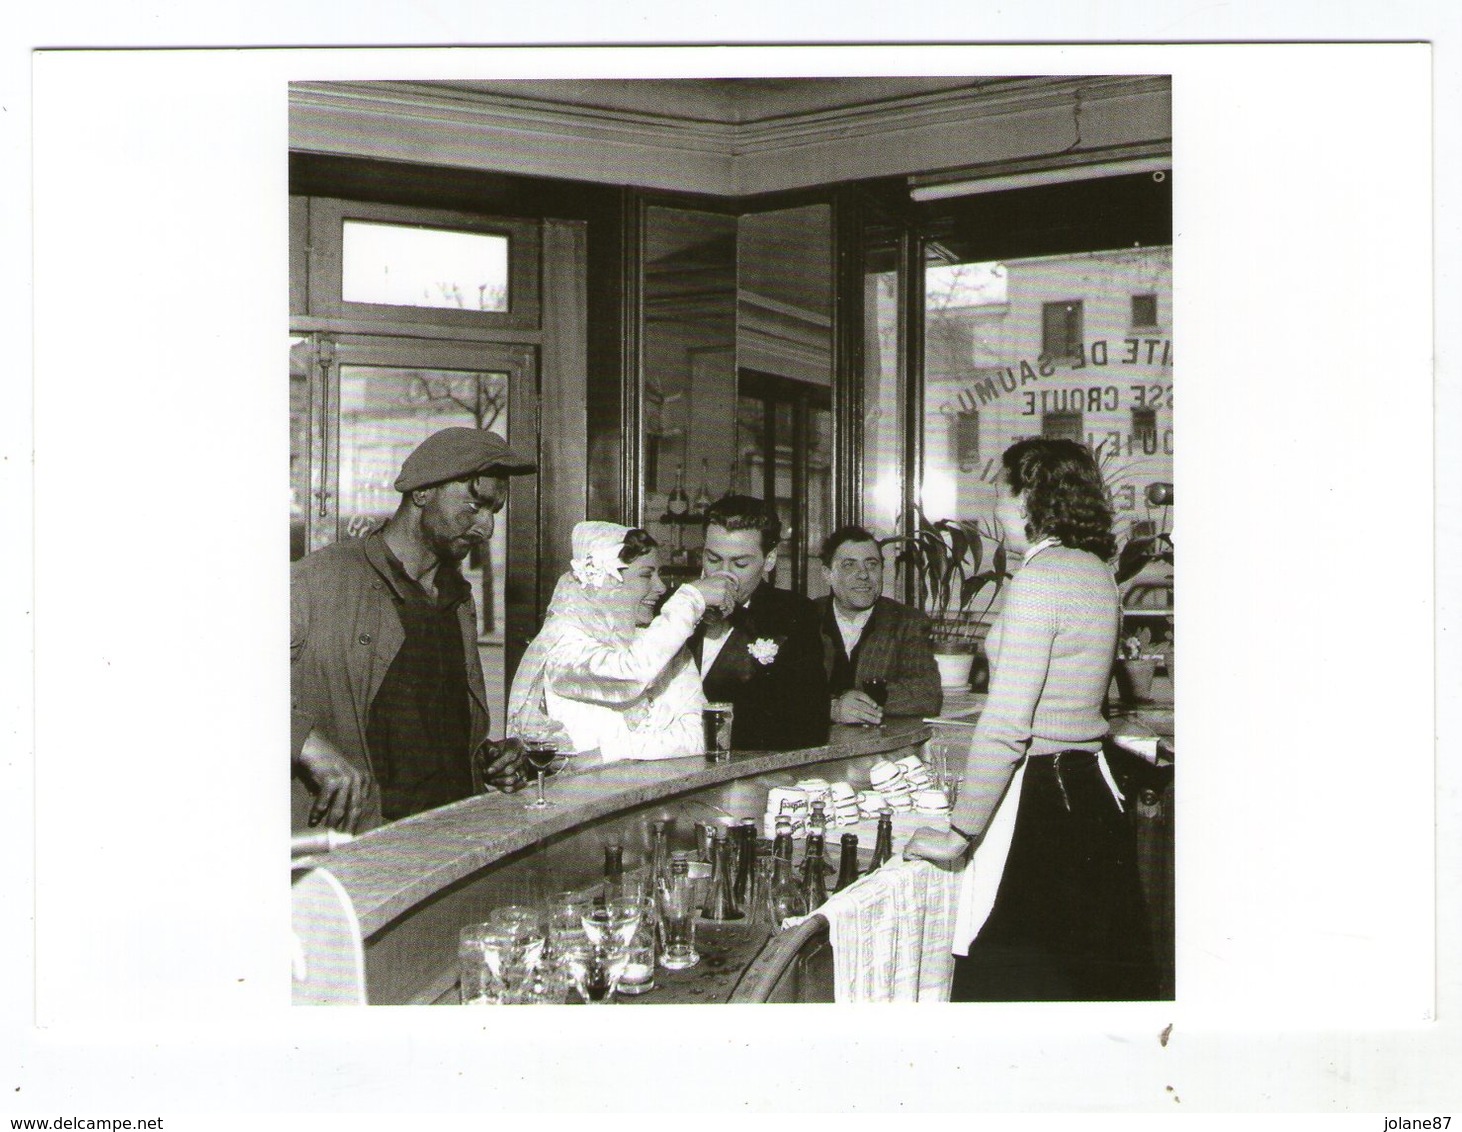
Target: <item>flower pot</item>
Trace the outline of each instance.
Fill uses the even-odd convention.
[[[974,659],[973,653],[948,654],[936,652],[934,657],[940,673],[941,689],[948,691],[963,691],[969,688],[971,670]]]
[[[1117,659],[1115,667],[1115,673],[1119,695],[1122,700],[1129,702],[1138,702],[1152,699],[1152,685],[1157,663],[1155,657],[1141,659]]]

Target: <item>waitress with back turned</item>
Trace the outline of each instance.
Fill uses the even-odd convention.
[[[1013,444],[1003,455],[1004,484],[999,514],[1011,550],[1023,554],[1023,562],[1008,588],[1004,610],[990,634],[991,686],[968,753],[967,782],[992,764],[1020,763],[964,877],[956,928],[952,1001],[1125,1000],[1155,998],[1156,981],[1133,839],[1119,791],[1101,751],[1108,724],[1100,711],[1113,664],[1121,607],[1110,563],[1116,549],[1107,494],[1090,450],[1073,441],[1033,438]],[[962,856],[982,824],[971,791],[955,805],[949,832],[919,831],[905,853],[950,865]]]

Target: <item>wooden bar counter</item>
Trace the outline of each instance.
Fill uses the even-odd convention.
[[[784,752],[733,752],[728,762],[709,764],[702,757],[599,765],[597,758],[579,760],[547,782],[546,795],[552,805],[544,810],[527,809],[534,787],[512,795],[485,794],[380,827],[329,854],[298,863],[324,866],[339,880],[353,903],[364,945],[368,1002],[372,1004],[434,1003],[454,994],[457,932],[462,925],[482,920],[497,905],[538,899],[550,891],[586,886],[598,877],[605,843],[623,844],[627,867],[633,868],[648,850],[650,822],[671,818],[673,848],[691,848],[695,820],[745,816],[761,819],[769,787],[792,784],[814,766],[821,777],[866,777],[867,767],[878,757],[894,758],[920,748],[931,736],[931,726],[913,718],[872,728],[834,726],[827,746]]]

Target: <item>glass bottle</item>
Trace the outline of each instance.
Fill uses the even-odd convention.
[[[684,489],[683,478],[683,465],[677,464],[675,485],[667,500],[667,512],[673,516],[683,516],[689,511],[689,501]]]
[[[709,822],[697,823],[697,859],[706,863],[713,863],[714,857],[714,843],[719,827],[716,822]]]
[[[602,891],[602,899],[606,902],[621,897],[624,891],[623,878],[623,849],[621,844],[609,844],[604,847],[604,881]]]
[[[730,856],[730,846],[727,831],[723,827],[717,831],[714,843],[712,878],[702,917],[712,921],[742,920],[743,915],[736,903],[734,895],[734,879],[731,873]]]
[[[823,837],[812,833],[808,838],[803,866],[802,880],[808,912],[812,911],[827,901],[827,895]]]
[[[742,818],[733,829],[736,839],[734,843],[735,873],[733,892],[738,905],[746,910],[754,868],[755,848],[757,837],[756,822],[755,818]]]
[[[821,800],[816,800],[811,803],[808,825],[809,833],[825,837],[827,824],[825,803]]]
[[[892,858],[892,811],[886,809],[880,811],[872,860],[867,873],[872,873]]]
[[[753,841],[753,862],[748,887],[747,900],[741,905],[747,914],[749,922],[765,926],[771,926],[769,899],[773,876],[774,858],[772,853],[773,843],[767,839],[758,838]]]
[[[794,879],[792,862],[789,855],[785,857],[779,855],[774,857],[774,875],[769,901],[771,912],[772,929],[775,933],[784,930],[784,921],[791,917],[798,917],[807,915],[806,897],[803,886]]]
[[[773,856],[785,860],[790,864],[793,856],[793,846],[792,827],[789,821],[778,819],[775,829],[775,837],[773,845]]]
[[[708,482],[709,476],[709,459],[703,459],[702,475],[699,487],[692,503],[692,513],[698,516],[703,515],[710,506],[712,502],[709,492]]]
[[[678,851],[672,854],[667,882],[656,892],[663,945],[659,961],[661,966],[669,970],[681,970],[695,966],[701,959],[695,948],[694,932],[696,916],[696,903],[694,885],[689,875],[688,853]]]
[[[652,892],[657,890],[668,874],[668,840],[666,830],[667,822],[661,818],[651,822],[650,882]]]
[[[858,836],[854,833],[844,833],[841,837],[840,864],[833,892],[839,892],[848,887],[858,879]]]

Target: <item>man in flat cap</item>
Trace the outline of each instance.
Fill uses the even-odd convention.
[[[377,532],[322,548],[293,564],[291,577],[292,827],[326,826],[355,832],[470,796],[480,781],[501,789],[516,789],[521,746],[487,742],[489,720],[485,686],[477,650],[475,602],[458,566],[474,546],[487,543],[507,496],[508,476],[536,472],[536,464],[513,451],[499,435],[485,430],[456,426],[431,435],[407,457],[393,486],[402,494],[397,510]]]

